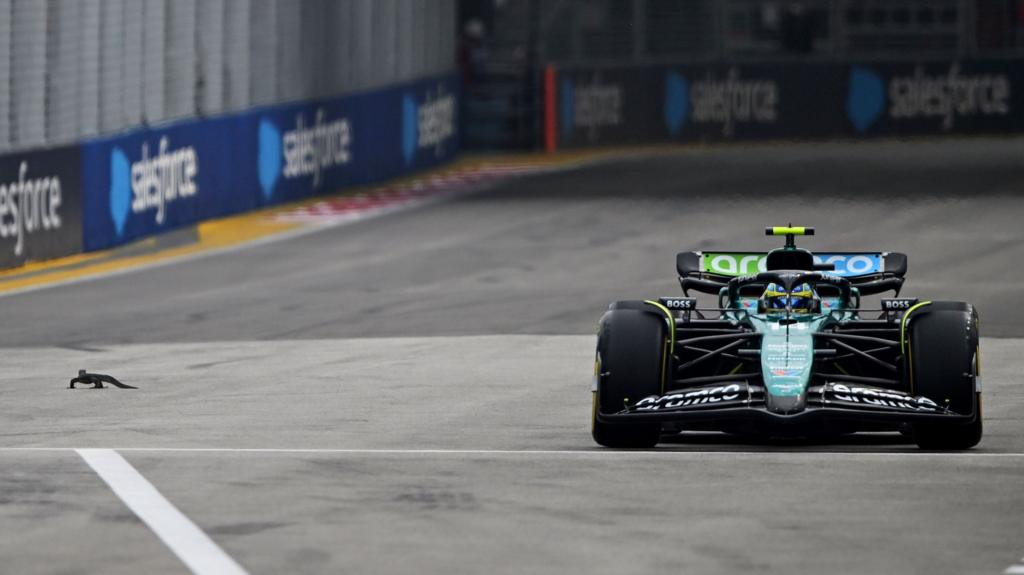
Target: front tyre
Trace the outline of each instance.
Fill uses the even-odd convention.
[[[969,423],[918,423],[913,425],[913,438],[920,448],[931,450],[966,450],[980,443],[983,432],[981,393],[976,387],[976,379],[979,375],[979,341],[977,312],[971,305],[960,302],[934,302],[923,308],[920,313],[911,319],[909,366],[913,393],[927,397],[959,414],[973,415]]]
[[[596,389],[594,393],[592,415],[592,435],[595,441],[602,446],[618,448],[647,448],[655,446],[660,441],[661,423],[603,423],[598,420],[598,413],[613,414],[623,411],[628,403],[634,404],[643,397],[661,394],[662,373],[667,346],[665,321],[654,311],[646,311],[642,302],[628,302],[628,306],[618,304],[601,319],[595,367]]]

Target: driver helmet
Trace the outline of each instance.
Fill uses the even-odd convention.
[[[764,310],[769,313],[776,312],[784,312],[788,308],[794,313],[811,313],[817,309],[816,302],[817,296],[808,282],[794,286],[791,292],[786,292],[784,287],[775,283],[770,283],[766,288],[762,296]]]

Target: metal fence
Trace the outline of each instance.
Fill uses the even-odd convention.
[[[0,152],[70,142],[91,136],[186,117],[219,114],[255,106],[341,94],[454,70],[456,10],[455,0],[0,0]]]
[[[540,2],[540,54],[546,62],[650,62],[689,60],[772,60],[790,58],[874,58],[892,60],[923,57],[1024,56],[1024,0],[554,0]]]

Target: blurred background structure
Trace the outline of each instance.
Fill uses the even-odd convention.
[[[1024,133],[1024,0],[0,0],[0,267],[110,247],[214,218],[350,189],[450,162],[461,150],[540,150],[715,141],[890,138],[955,134]]]
[[[215,115],[260,106],[343,94],[445,73],[454,69],[456,0],[0,0],[0,152],[60,144],[140,126],[187,118]]]
[[[457,64],[467,85],[463,145],[472,148],[535,148],[541,144],[541,68],[545,65],[641,65],[689,62],[753,62],[991,58],[1024,56],[1024,0],[301,0],[0,0],[0,77],[0,152],[67,143],[136,126],[247,109],[252,107],[342,94],[448,72]]]
[[[976,58],[1018,58],[1024,55],[1024,0],[477,0],[461,0],[460,19],[485,30],[479,48],[487,54],[473,74],[477,81],[467,95],[470,118],[465,145],[484,147],[534,147],[540,144],[541,105],[538,67],[549,64],[561,67],[612,67],[707,63],[755,63],[948,60]]]

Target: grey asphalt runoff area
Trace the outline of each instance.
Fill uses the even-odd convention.
[[[480,194],[293,239],[100,280],[0,298],[0,571],[14,573],[181,573],[186,566],[73,449],[116,449],[158,492],[249,573],[1001,573],[1024,556],[1024,400],[1020,290],[1024,277],[1024,138],[944,141],[766,145],[706,148],[621,159],[571,171],[515,179]],[[906,295],[974,301],[981,311],[986,436],[979,448],[963,453],[923,453],[900,436],[869,434],[827,444],[796,440],[748,442],[717,434],[694,434],[644,453],[601,449],[589,439],[590,381],[596,320],[610,300],[677,294],[673,255],[683,249],[768,249],[776,244],[761,228],[786,223],[817,226],[819,235],[799,242],[815,250],[898,250],[910,255]],[[69,391],[66,382],[81,368],[112,373],[139,390]]]

